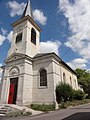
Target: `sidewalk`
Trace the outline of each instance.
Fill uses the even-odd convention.
[[[24,106],[21,106],[13,104],[2,104],[4,105],[0,105],[0,107],[4,106],[8,106],[17,110],[23,111],[24,110],[27,112],[31,112],[33,117],[33,115],[36,115],[43,114],[45,112],[39,111],[37,111]],[[13,111],[12,110],[12,112],[13,112]]]

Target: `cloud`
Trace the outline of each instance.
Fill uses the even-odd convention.
[[[8,35],[7,36],[8,41],[9,40],[10,43],[12,40],[13,31],[10,31]]]
[[[5,35],[7,34],[7,30],[6,30],[3,28],[1,28],[2,34]]]
[[[33,12],[33,14],[35,21],[36,21],[43,25],[46,25],[47,19],[47,18],[44,14],[42,10],[35,9]]]
[[[7,34],[7,30],[6,30],[3,28],[1,28],[2,35],[1,33],[0,36],[0,47],[6,39]]]
[[[56,41],[52,41],[40,42],[40,53],[46,53],[55,52],[58,56],[59,54],[59,48],[61,45],[61,44],[57,39]]]
[[[10,31],[8,34],[8,31],[3,28],[1,28],[2,35],[1,33],[0,36],[0,47],[2,45],[5,40],[8,40],[11,44],[12,38],[13,31]]]
[[[18,2],[14,1],[9,1],[7,4],[8,8],[10,8],[10,13],[9,13],[11,17],[15,17],[17,14],[18,16],[22,15],[26,5],[27,4],[23,2],[19,4]],[[44,14],[42,10],[35,9],[33,12],[33,14],[35,21],[39,22],[41,25],[46,25],[47,19],[47,18]]]
[[[0,34],[0,47],[6,39],[6,37],[5,36]]]
[[[70,0],[59,0],[59,12],[63,12],[64,16],[68,19],[69,27],[69,29],[72,33],[73,34],[69,37],[68,38],[67,42],[65,44],[66,46],[71,48],[72,50],[76,52],[84,58],[82,59],[85,59],[89,61],[90,59],[90,0],[73,0],[75,1],[71,3]],[[81,36],[83,37],[80,37],[83,32],[85,33]],[[77,41],[78,39],[78,43]]]
[[[9,1],[7,4],[7,5],[10,9],[11,11],[10,12],[10,16],[13,17],[17,15],[19,16],[23,14],[23,11],[26,5],[23,1],[20,5],[18,2],[14,1]]]
[[[87,69],[86,63],[88,62],[88,61],[82,58],[77,58],[67,63],[72,69],[80,68],[83,69]]]

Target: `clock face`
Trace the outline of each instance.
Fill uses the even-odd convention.
[[[21,27],[20,25],[17,30],[17,32],[21,32],[23,29],[22,25]]]

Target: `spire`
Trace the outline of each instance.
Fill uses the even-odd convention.
[[[31,17],[33,17],[32,13],[31,4],[30,0],[28,0],[27,3],[27,4],[23,13],[22,18],[28,15]]]

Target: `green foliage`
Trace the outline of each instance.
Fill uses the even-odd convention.
[[[28,111],[22,115],[24,116],[28,116],[32,115],[32,113]]]
[[[40,104],[31,104],[30,108],[31,108],[35,110],[43,111],[46,112],[55,110],[55,105],[54,104],[50,105]]]
[[[71,99],[72,97],[72,93],[73,89],[72,88],[69,84],[61,83],[57,85],[56,88],[56,98],[58,103],[62,102],[63,99],[64,101],[65,102]]]
[[[63,102],[60,104],[59,105],[59,109],[63,109],[67,108],[67,104]]]
[[[84,70],[78,68],[78,69],[75,70],[76,74],[77,74],[77,78],[80,79],[82,79],[90,77],[90,73],[88,71]]]
[[[80,90],[73,90],[73,99],[78,100],[83,100],[85,97],[85,93]]]
[[[79,84],[82,85],[83,90],[84,88],[85,93],[89,94],[88,95],[88,99],[90,96],[90,73],[88,71],[80,69],[76,69],[75,71],[77,75],[78,81]]]

